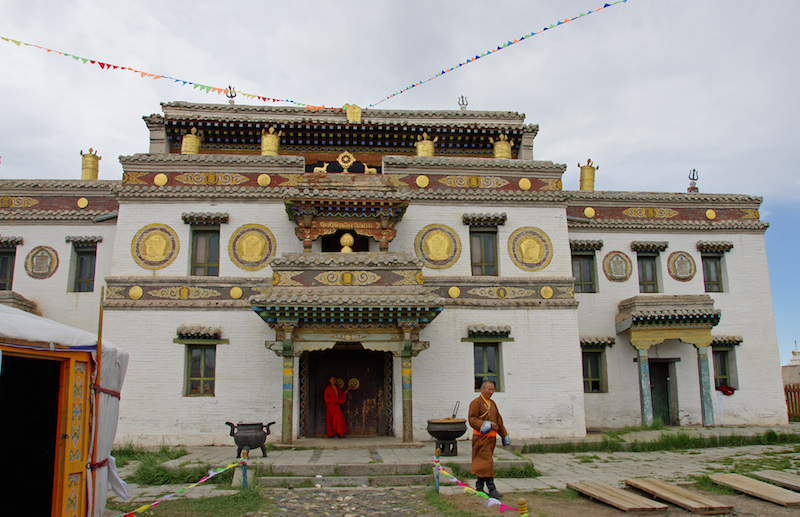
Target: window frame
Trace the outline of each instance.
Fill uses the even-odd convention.
[[[703,272],[704,292],[709,293],[713,292],[718,293],[725,292],[724,290],[725,284],[723,280],[723,253],[701,253],[701,263]],[[717,271],[717,281],[709,280],[709,271],[708,264],[712,263],[716,263]],[[717,286],[719,289],[709,289],[713,286]]]
[[[711,359],[714,371],[714,387],[725,386],[730,386],[738,390],[738,379],[736,375],[736,368],[735,349],[731,346],[711,346]],[[718,367],[718,357],[724,357],[725,363],[726,375],[720,375]],[[723,379],[727,380],[727,384],[722,384],[719,382]]]
[[[584,393],[607,393],[608,389],[607,387],[605,349],[591,348],[582,348],[581,352],[582,362],[582,373]],[[587,375],[587,358],[596,358],[596,363],[597,369],[596,376]],[[592,385],[595,381],[597,384],[597,389],[592,389]],[[595,372],[589,372],[590,374]]]
[[[643,294],[652,294],[661,292],[660,290],[659,273],[659,258],[660,254],[656,252],[637,252],[637,272],[638,276],[639,292]],[[643,265],[652,262],[652,280],[644,280],[643,275]],[[653,290],[646,290],[648,286],[652,286]]]
[[[217,344],[208,344],[186,343],[186,350],[185,378],[184,387],[184,397],[216,397],[216,391],[217,350]],[[193,353],[196,350],[201,350],[201,356],[200,365],[201,371],[199,376],[192,375]],[[209,350],[213,352],[213,371],[212,375],[206,375],[206,355]],[[192,393],[192,381],[200,381],[201,393]],[[210,393],[205,392],[205,385],[208,380],[212,381]]]
[[[13,288],[13,284],[16,255],[16,246],[5,248],[0,248],[0,274],[2,274],[3,259],[5,258],[6,270],[6,274],[0,277],[0,290],[7,290],[11,291]]]
[[[191,236],[190,276],[220,276],[220,264],[221,260],[220,249],[220,225],[192,225]],[[207,242],[204,247],[204,257],[202,262],[197,260],[198,237],[214,237],[216,240],[216,263],[209,260],[209,251],[212,245]],[[197,273],[198,269],[203,269],[202,275]],[[215,272],[209,272],[214,268],[216,268]]]
[[[97,245],[78,246],[73,245],[73,266],[71,271],[72,281],[70,282],[71,292],[80,293],[89,293],[94,292],[94,287],[96,274],[97,254]],[[91,257],[91,262],[90,267],[91,273],[84,277],[81,276],[82,264],[82,259]],[[88,289],[81,289],[86,286],[88,286]]]
[[[471,272],[472,276],[499,276],[498,236],[497,226],[471,226],[469,230],[471,265]],[[494,258],[492,261],[486,260],[486,252],[487,248],[486,241],[490,237],[492,242],[491,247]],[[479,249],[474,245],[473,238],[478,238],[479,242]],[[494,268],[494,273],[487,273],[486,270],[490,267]],[[475,269],[480,267],[480,273],[476,274]],[[476,250],[480,254],[476,258]]]
[[[500,341],[475,341],[473,344],[473,364],[474,378],[476,386],[475,392],[480,391],[480,385],[487,380],[494,382],[495,386],[495,391],[503,391],[501,380],[501,350]],[[495,350],[494,351],[496,367],[497,372],[490,372],[487,368],[487,357],[486,352],[491,349]],[[476,352],[482,348],[483,364],[483,371],[478,371],[478,366],[476,363]]]
[[[599,291],[598,286],[596,264],[596,254],[594,251],[590,252],[575,252],[573,251],[571,255],[573,278],[575,279],[574,284],[575,288],[574,293],[588,293],[593,294]],[[588,282],[574,276],[575,272],[576,259],[580,261],[583,260],[588,260],[588,270],[590,278]],[[588,283],[591,289],[592,290],[584,290],[584,289]],[[583,267],[580,267],[580,272],[585,273]]]

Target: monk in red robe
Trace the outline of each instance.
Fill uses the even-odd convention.
[[[471,473],[477,475],[476,490],[486,492],[490,497],[498,499],[503,496],[496,488],[494,482],[494,471],[493,452],[495,448],[497,435],[501,437],[503,446],[510,445],[511,441],[496,404],[491,399],[495,389],[495,384],[489,380],[482,382],[480,395],[469,405],[468,420],[470,425],[473,429],[472,444],[472,464]]]
[[[343,390],[337,386],[335,376],[329,377],[329,383],[324,392],[324,398],[326,406],[326,429],[328,438],[344,438],[347,432],[346,422],[344,414],[341,407],[347,400],[347,394],[350,390]]]

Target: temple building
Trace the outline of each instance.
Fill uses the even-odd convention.
[[[150,136],[148,152],[121,157],[122,179],[97,180],[98,155],[91,150],[84,155],[82,180],[0,180],[0,301],[95,333],[102,318],[102,336],[130,353],[117,440],[146,444],[231,444],[227,422],[276,422],[269,438],[286,444],[325,435],[324,390],[331,375],[350,390],[345,408],[349,436],[393,436],[405,442],[428,440],[427,420],[449,417],[459,401],[461,419],[484,379],[497,383],[496,399],[512,438],[581,437],[590,429],[661,423],[668,426],[775,425],[787,422],[764,239],[768,224],[759,218],[760,198],[748,195],[700,193],[694,185],[681,193],[594,190],[603,175],[590,160],[578,167],[580,191],[562,189],[566,165],[533,158],[538,127],[514,112],[329,109],[173,103],[162,103],[162,113],[143,117]]]

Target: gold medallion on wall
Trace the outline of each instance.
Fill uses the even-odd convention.
[[[275,253],[275,240],[270,230],[259,224],[249,224],[240,227],[233,233],[228,246],[229,255],[233,263],[242,269],[252,271],[261,269],[267,265]]]
[[[25,262],[25,269],[27,274],[31,277],[37,279],[45,279],[50,277],[54,274],[58,267],[59,261],[57,253],[52,247],[46,246],[37,246],[30,251],[26,257]]]
[[[673,279],[684,282],[692,280],[696,273],[696,265],[694,259],[687,252],[681,251],[671,253],[668,259],[668,272]]]
[[[602,265],[605,276],[611,281],[618,282],[623,282],[628,280],[632,273],[632,263],[629,257],[624,253],[620,251],[612,251],[604,257]]]
[[[141,268],[154,270],[166,267],[173,262],[179,252],[179,241],[176,233],[170,226],[159,224],[152,224],[144,227],[137,232],[132,241],[132,254],[135,260]]]
[[[540,229],[531,227],[524,227],[515,230],[509,238],[508,245],[508,252],[513,262],[520,268],[527,271],[535,271],[543,269],[549,265],[553,255],[551,242],[548,236]]]
[[[444,225],[433,224],[425,227],[418,233],[415,239],[415,251],[418,257],[422,259],[427,267],[434,268],[448,268],[452,266],[460,256],[461,250],[461,245],[460,240],[455,232],[450,228]]]

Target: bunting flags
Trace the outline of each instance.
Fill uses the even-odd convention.
[[[71,58],[84,64],[96,65],[105,70],[116,70],[133,72],[143,78],[171,80],[182,85],[189,85],[193,88],[206,93],[228,94],[232,92],[227,88],[216,87],[176,78],[166,75],[156,74],[135,69],[130,67],[117,65],[104,62],[94,59],[87,58],[52,49],[2,36],[0,36],[0,40],[12,43],[19,47],[24,46],[36,48],[50,53],[50,52]],[[284,99],[268,97],[237,91],[236,94],[241,95],[249,99],[257,99],[264,102],[280,102],[294,104],[300,106],[308,106],[305,104],[288,99]]]
[[[606,3],[601,7],[558,22],[537,32],[532,32],[497,46],[497,48],[485,52],[471,57],[448,69],[443,69],[433,77],[413,84],[384,98],[377,102],[368,106],[370,108],[374,107],[383,102],[399,95],[413,88],[431,81],[443,75],[475,61],[481,58],[501,50],[551,29],[594,13],[621,3],[625,3],[629,0],[618,0],[611,3]]]
[[[115,517],[131,517],[135,514],[140,514],[158,505],[164,501],[186,492],[199,485],[207,481],[215,476],[239,465],[247,465],[246,461],[244,459],[235,463],[229,464],[226,467],[212,470],[209,470],[208,474],[195,483],[190,485],[187,487],[176,492],[163,496],[152,503],[145,505],[127,513],[119,515]]]
[[[279,102],[293,104],[312,111],[327,110],[342,111],[344,108],[337,108],[307,104],[288,99],[275,98],[238,91],[234,92],[230,89],[197,83],[168,76],[142,71],[129,67],[112,64],[79,56],[6,37],[0,36],[0,40],[14,44],[18,47],[27,46],[69,57],[84,64],[98,65],[103,70],[116,70],[133,72],[142,78],[161,79],[171,80],[183,86],[189,85],[194,89],[205,93],[230,94],[240,95],[248,99],[275,103]],[[601,7],[558,22],[542,29],[505,42],[492,49],[476,54],[449,68],[444,68],[431,77],[414,83],[385,97],[374,104],[370,104],[368,108],[374,107],[411,89],[425,84],[462,67],[537,35],[554,28],[621,3],[627,3],[628,0],[618,0],[610,3],[606,3]]]
[[[490,507],[497,506],[500,513],[503,514],[505,511],[510,510],[520,512],[520,509],[503,504],[498,499],[492,498],[484,492],[474,489],[465,483],[459,480],[442,466],[439,459],[436,456],[433,461],[434,467],[442,474],[451,478],[458,486],[463,488],[464,493],[471,493],[484,499],[486,499],[485,503]],[[527,512],[520,515],[520,517],[527,517],[530,515]]]

